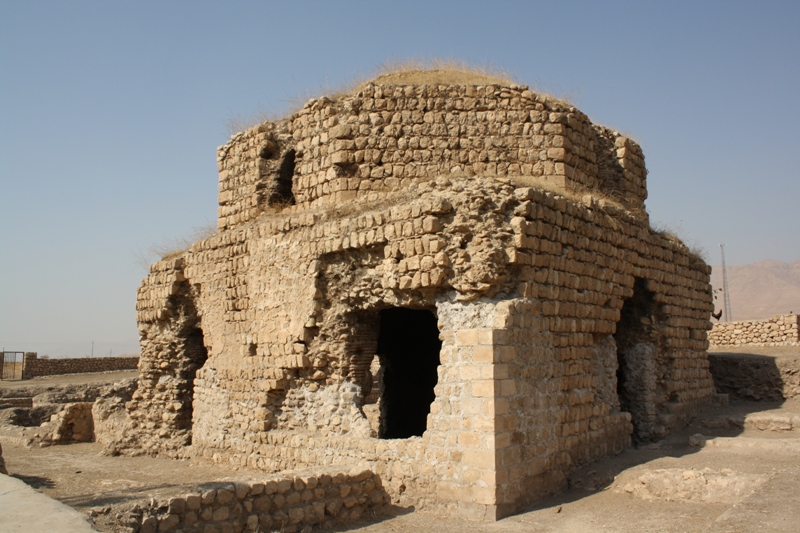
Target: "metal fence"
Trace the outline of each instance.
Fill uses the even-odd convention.
[[[0,379],[5,380],[21,380],[22,378],[24,356],[24,352],[7,352],[3,351],[0,360]]]

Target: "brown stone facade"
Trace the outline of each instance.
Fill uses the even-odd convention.
[[[714,394],[706,353],[712,299],[708,267],[681,244],[652,231],[643,208],[646,174],[642,152],[631,140],[593,124],[576,109],[518,86],[370,86],[336,101],[318,99],[282,122],[264,124],[237,135],[219,151],[220,181],[219,232],[180,254],[154,264],[139,290],[137,307],[142,351],[139,385],[128,402],[117,401],[112,431],[96,421],[97,438],[115,452],[203,456],[210,460],[271,471],[353,464],[368,464],[394,502],[492,520],[564,487],[570,470],[639,442],[659,439],[682,424]],[[562,193],[524,185],[529,177],[562,189]]]

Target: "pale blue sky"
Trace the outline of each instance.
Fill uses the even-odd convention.
[[[675,229],[688,241],[707,250],[710,263],[719,263],[719,242],[725,242],[728,263],[743,264],[769,258],[785,261],[800,259],[798,226],[800,127],[800,1],[541,2],[380,2],[162,2],[0,1],[0,348],[61,356],[88,355],[95,340],[95,355],[136,351],[138,345],[135,318],[135,292],[145,272],[135,261],[140,250],[215,222],[217,199],[216,148],[228,140],[227,122],[266,111],[279,114],[293,100],[369,72],[387,60],[450,58],[505,68],[532,87],[567,96],[593,120],[632,135],[643,147],[649,172],[647,206],[653,220]]]

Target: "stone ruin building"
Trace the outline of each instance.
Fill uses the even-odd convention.
[[[632,139],[593,123],[574,106],[514,84],[421,84],[380,78],[343,97],[313,99],[290,117],[240,132],[218,150],[219,186],[218,232],[185,250],[152,265],[138,292],[137,313],[141,342],[140,380],[127,397],[105,399],[96,432],[111,452],[192,456],[269,471],[334,465],[369,464],[395,501],[478,519],[497,519],[565,486],[570,470],[638,443],[661,439],[715,395],[706,353],[712,303],[708,266],[678,241],[651,229],[645,209],[646,175],[642,150]]]

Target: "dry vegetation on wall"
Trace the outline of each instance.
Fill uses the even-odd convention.
[[[357,92],[370,83],[385,84],[402,84],[479,85],[495,84],[500,85],[515,85],[523,83],[516,75],[504,69],[490,65],[473,65],[463,61],[451,59],[410,59],[401,61],[387,61],[367,74],[360,74],[336,86],[322,82],[316,90],[306,90],[286,98],[287,109],[277,113],[261,109],[249,116],[234,116],[226,122],[226,128],[230,136],[264,122],[280,120],[300,110],[308,100],[324,97],[334,100]],[[571,99],[568,95],[547,96],[570,105]],[[536,90],[541,93],[548,93],[544,90]]]
[[[687,249],[692,259],[704,262],[708,261],[708,253],[700,244],[683,236],[684,230],[680,228],[676,228],[661,222],[651,222],[651,227],[655,233],[660,235],[672,242]]]
[[[217,228],[213,223],[207,225],[193,228],[191,232],[187,235],[182,237],[174,237],[168,238],[161,242],[150,246],[147,250],[138,250],[135,254],[135,262],[145,270],[149,270],[150,266],[155,262],[159,260],[174,258],[180,255],[190,248],[193,244],[197,242],[213,236],[216,232]]]
[[[574,190],[566,189],[555,184],[542,177],[524,176],[510,176],[508,178],[513,185],[520,187],[530,187],[562,196],[571,201],[577,204],[583,204],[591,208],[599,208],[608,215],[616,210],[621,211],[637,216],[646,216],[645,210],[632,210],[626,207],[621,203],[619,198],[615,198],[613,194],[607,194],[601,191],[588,189],[581,187],[576,187]]]
[[[385,84],[433,84],[456,85],[462,84],[479,85],[495,84],[504,85],[520,83],[516,75],[506,70],[489,65],[481,66],[472,65],[463,61],[438,59],[426,60],[411,59],[411,60],[386,62],[365,78],[359,78],[357,83],[351,83],[348,91],[340,91],[339,95],[350,94],[359,90],[371,82]]]

